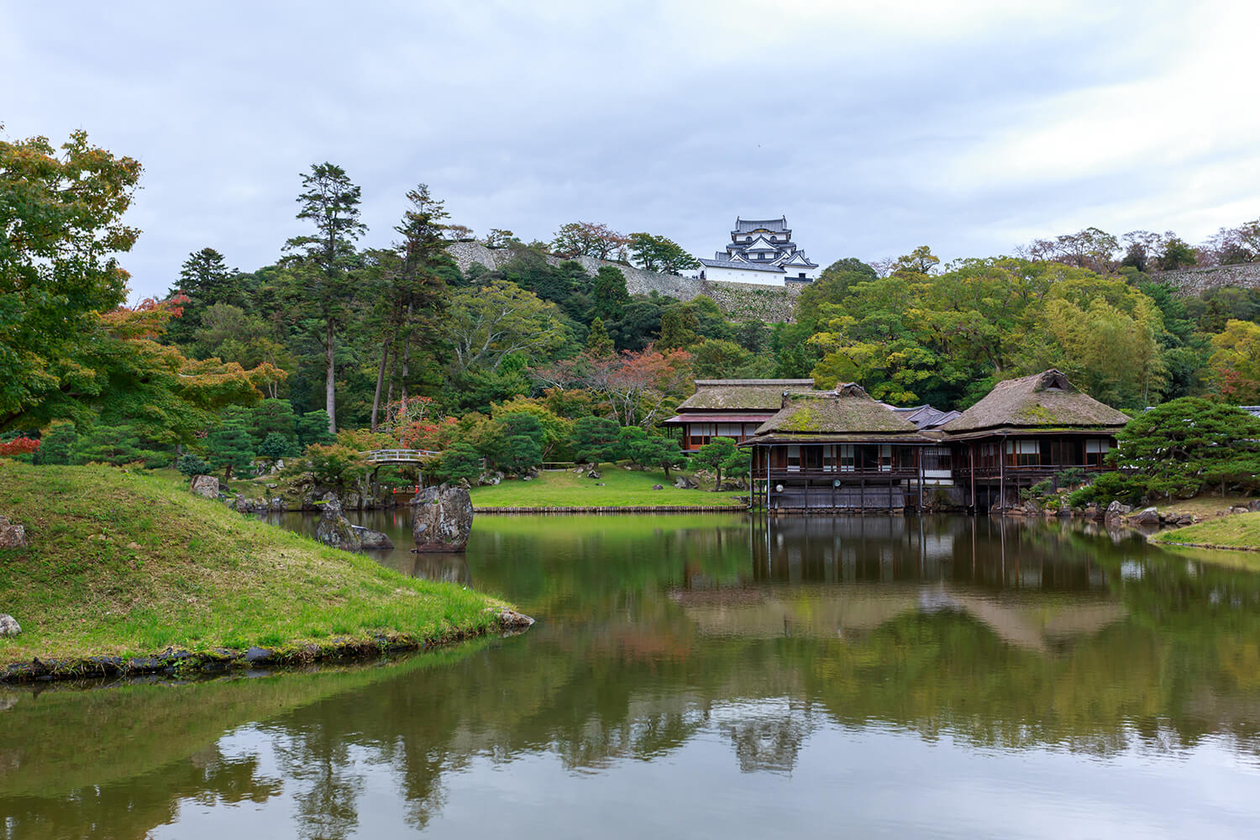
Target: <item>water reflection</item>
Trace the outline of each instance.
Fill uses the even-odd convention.
[[[390,552],[381,561],[410,574],[455,581],[506,595],[541,620],[527,635],[393,664],[192,685],[8,693],[0,730],[0,836],[139,836],[158,825],[155,836],[215,836],[247,803],[256,827],[308,837],[395,836],[421,829],[457,835],[492,829],[472,802],[488,798],[498,819],[578,834],[628,835],[658,815],[630,812],[612,828],[591,809],[602,800],[583,779],[609,779],[625,797],[655,796],[678,833],[710,826],[706,802],[742,791],[730,807],[745,816],[732,830],[772,834],[829,812],[842,779],[857,814],[888,780],[852,776],[837,754],[909,779],[935,760],[1039,796],[1086,777],[1144,806],[1144,817],[1160,826],[1182,805],[1159,791],[1197,777],[1196,755],[1232,769],[1218,784],[1254,784],[1260,767],[1260,575],[1161,552],[1124,533],[1089,533],[1071,524],[952,518],[802,518],[771,521],[726,517],[482,517],[466,558]],[[1213,812],[1215,833],[1260,819],[1253,797]],[[787,824],[765,799],[757,778],[782,778],[781,801],[802,797]],[[934,833],[892,808],[881,819],[905,833]],[[941,814],[975,821],[976,802],[962,795]],[[406,525],[379,514],[363,523],[401,539]],[[671,797],[673,767],[686,767],[690,800]],[[557,796],[564,807],[549,818],[538,807]],[[1003,833],[981,821],[973,833]]]

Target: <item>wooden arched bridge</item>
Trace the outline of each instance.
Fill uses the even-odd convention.
[[[440,455],[441,451],[417,449],[383,449],[370,451],[366,453],[367,462],[371,465],[378,466],[388,464],[419,464],[429,458]]]

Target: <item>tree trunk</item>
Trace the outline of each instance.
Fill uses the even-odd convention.
[[[407,392],[407,382],[409,374],[409,355],[411,334],[410,325],[411,307],[409,304],[407,313],[408,319],[408,329],[404,338],[401,377],[401,399],[404,411],[406,410]]]
[[[715,471],[716,475],[714,491],[712,492],[719,492],[721,487],[721,468],[717,467]]]
[[[329,430],[331,434],[336,434],[335,405],[335,347],[334,326],[331,320],[327,324],[325,340],[326,350],[326,408],[329,418]]]
[[[374,395],[370,427],[372,432],[376,432],[378,427],[378,417],[382,387],[390,354],[391,337],[386,337],[383,343],[381,360],[378,372]]]

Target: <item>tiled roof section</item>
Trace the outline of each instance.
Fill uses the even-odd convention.
[[[814,384],[812,379],[750,379],[746,380],[696,380],[696,393],[678,406],[679,413],[699,410],[754,411],[777,412],[782,406],[785,392],[807,392],[813,390]]]
[[[758,428],[757,436],[792,434],[811,435],[822,434],[915,435],[919,430],[917,426],[894,411],[890,407],[871,398],[859,385],[847,383],[838,386],[834,392],[796,393],[785,395],[782,409]]]
[[[740,270],[749,270],[783,274],[785,269],[775,265],[767,264],[760,265],[751,261],[735,261],[723,259],[700,259],[699,262],[703,265],[714,268],[726,268]]]
[[[777,232],[787,231],[786,220],[785,216],[778,219],[762,220],[747,220],[737,217],[736,229],[731,234],[744,233],[759,229],[764,229]]]
[[[916,407],[902,408],[889,406],[890,410],[912,423],[920,430],[935,429],[959,416],[960,412],[954,411],[945,412],[928,405],[924,405]]]
[[[1122,427],[1128,422],[1128,416],[1082,393],[1073,386],[1062,372],[1051,369],[1038,374],[998,383],[990,393],[960,415],[942,426],[943,431],[956,434],[1002,427],[1013,428],[1080,428],[1115,429]]]

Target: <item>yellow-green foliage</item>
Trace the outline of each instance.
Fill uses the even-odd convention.
[[[487,609],[499,602],[460,587],[404,577],[366,557],[328,548],[310,539],[235,513],[221,504],[192,496],[183,485],[159,476],[101,467],[35,467],[0,461],[0,511],[26,527],[31,548],[5,551],[0,555],[0,604],[22,624],[21,636],[0,640],[0,664],[42,658],[154,653],[172,647],[193,650],[255,646],[279,647],[339,637],[366,642],[385,632],[432,638],[487,629],[493,620]]]

